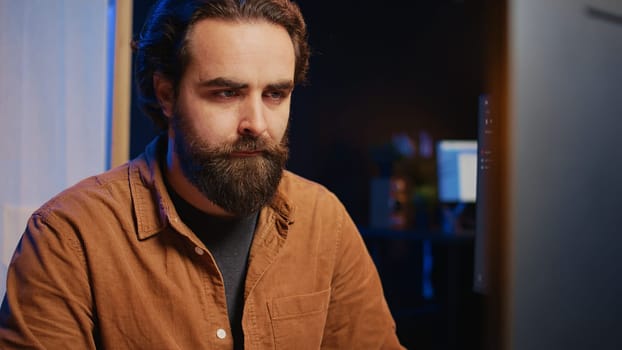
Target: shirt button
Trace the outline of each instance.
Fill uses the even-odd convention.
[[[216,334],[219,339],[223,339],[226,338],[227,334],[225,330],[221,328],[216,331]]]
[[[204,250],[199,247],[195,247],[195,253],[199,255],[203,255],[204,254]]]

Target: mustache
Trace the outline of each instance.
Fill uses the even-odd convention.
[[[284,137],[280,143],[276,143],[265,137],[260,137],[245,135],[241,136],[235,141],[231,143],[226,143],[216,146],[206,147],[208,146],[195,145],[202,149],[203,152],[219,158],[225,158],[233,153],[242,152],[262,152],[265,154],[270,155],[288,153],[287,146],[287,137]]]
[[[264,138],[253,137],[245,135],[241,137],[232,144],[224,145],[223,149],[226,153],[241,152],[252,152],[263,151],[269,149],[273,147],[274,143],[270,142]]]

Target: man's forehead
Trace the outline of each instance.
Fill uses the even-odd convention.
[[[254,33],[261,32],[263,37],[268,36],[272,37],[271,41],[280,39],[285,40],[291,45],[292,50],[294,50],[290,35],[283,26],[261,19],[234,19],[206,18],[198,21],[191,26],[186,35],[186,44],[188,49],[205,47],[217,43],[231,43],[230,39],[237,40]]]
[[[192,80],[207,81],[222,78],[241,83],[249,84],[254,81],[264,84],[281,83],[285,81],[293,80],[295,67],[295,55],[293,45],[288,33],[283,28],[264,21],[249,22],[245,21],[239,22],[208,19],[198,22],[189,37],[187,43],[188,66],[186,72],[190,71],[196,77]]]

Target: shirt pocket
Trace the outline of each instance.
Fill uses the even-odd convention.
[[[276,349],[294,349],[298,350],[307,349],[319,349],[321,344],[323,334],[326,320],[330,296],[330,289],[327,290],[301,295],[282,297],[274,299],[268,303],[268,308],[270,315],[273,331]]]

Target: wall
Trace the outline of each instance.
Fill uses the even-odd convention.
[[[73,0],[55,1],[22,1],[0,0],[0,99],[0,116],[2,123],[0,130],[0,204],[2,211],[0,218],[0,295],[4,295],[6,269],[18,240],[32,211],[61,190],[87,176],[103,171],[106,165],[106,146],[107,16],[108,0],[90,1]]]

